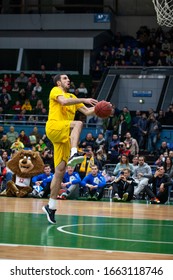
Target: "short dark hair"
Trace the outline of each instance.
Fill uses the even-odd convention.
[[[57,82],[61,80],[61,75],[63,74],[58,74],[54,76],[53,79],[54,85],[57,85]]]

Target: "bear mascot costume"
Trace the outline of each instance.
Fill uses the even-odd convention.
[[[44,164],[42,158],[41,160],[40,153],[29,150],[19,150],[7,163],[7,167],[13,172],[13,176],[11,180],[7,182],[6,192],[6,196],[21,197],[27,197],[29,193],[33,192],[32,191],[31,182],[31,178],[36,175],[43,173]]]

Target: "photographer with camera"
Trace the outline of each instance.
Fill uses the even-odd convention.
[[[115,202],[124,202],[132,200],[134,191],[134,187],[136,184],[135,180],[130,176],[130,170],[128,169],[123,169],[120,173],[118,177],[114,180],[112,187],[113,187],[112,194],[112,200]]]
[[[150,199],[150,202],[153,204],[165,204],[168,199],[168,189],[171,184],[172,184],[170,179],[168,175],[165,172],[165,170],[163,166],[159,167],[158,166],[153,176],[149,179],[148,183],[153,185],[150,186],[150,185],[145,186],[145,190],[147,194]]]

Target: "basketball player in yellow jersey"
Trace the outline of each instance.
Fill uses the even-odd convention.
[[[42,210],[46,213],[48,221],[53,224],[56,224],[55,215],[57,201],[57,197],[65,171],[67,165],[74,166],[79,163],[83,161],[84,157],[77,154],[77,147],[79,139],[83,124],[81,121],[74,121],[75,114],[77,110],[81,112],[87,116],[90,115],[94,115],[94,107],[98,101],[94,99],[90,98],[78,98],[74,95],[67,92],[70,87],[70,81],[67,75],[63,74],[54,76],[54,81],[55,87],[51,90],[49,98],[49,113],[48,120],[46,124],[46,132],[47,136],[53,144],[54,148],[54,157],[55,173],[51,183],[51,191],[49,200],[48,205],[42,207]],[[92,105],[89,108],[84,105],[85,104]]]

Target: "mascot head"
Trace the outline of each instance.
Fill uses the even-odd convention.
[[[14,174],[20,176],[18,177],[28,178],[32,177],[41,173],[43,173],[44,164],[38,152],[34,152],[30,150],[20,150],[7,162],[7,166]]]

